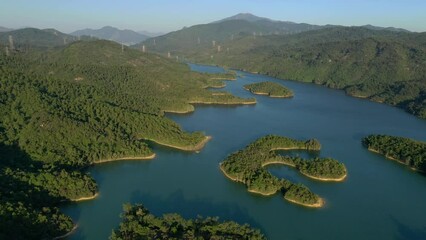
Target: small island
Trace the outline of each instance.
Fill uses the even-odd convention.
[[[252,228],[247,224],[241,225],[232,221],[221,222],[217,217],[210,217],[204,218],[200,217],[188,220],[175,213],[165,214],[161,217],[157,217],[151,214],[143,205],[139,204],[134,205],[126,204],[123,207],[122,222],[117,229],[112,232],[111,240],[155,239],[244,239],[263,240],[267,238],[257,229]]]
[[[225,175],[230,179],[245,184],[249,192],[265,195],[272,195],[279,191],[283,192],[285,199],[291,202],[305,206],[318,208],[324,205],[323,199],[313,193],[305,186],[301,184],[295,184],[288,180],[284,179],[279,179],[268,172],[265,167],[272,164],[281,164],[296,168],[305,176],[314,179],[322,181],[340,181],[344,180],[347,174],[346,166],[336,160],[329,158],[318,158],[307,160],[296,157],[278,155],[275,150],[309,150],[316,151],[320,150],[321,146],[318,140],[313,139],[306,141],[300,141],[281,136],[269,135],[256,140],[245,148],[230,155],[220,164],[220,168]]]
[[[368,150],[382,155],[389,159],[394,160],[398,162],[406,165],[417,171],[426,172],[426,143],[406,138],[394,136],[382,135],[370,135],[362,140],[364,146],[368,147]]]
[[[279,98],[290,98],[294,96],[293,92],[289,89],[285,87],[280,84],[274,82],[270,82],[269,81],[265,82],[262,82],[250,84],[245,85],[244,88],[245,89],[253,93],[253,94],[262,95],[266,95],[270,97]]]

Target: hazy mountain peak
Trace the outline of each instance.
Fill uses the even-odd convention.
[[[110,26],[105,26],[100,29],[101,30],[118,30],[120,29]]]
[[[110,40],[129,45],[133,44],[138,43],[150,37],[131,30],[123,30],[110,26],[105,26],[100,29],[85,29],[76,31],[72,33],[71,34],[71,35],[78,36],[85,35],[97,37],[97,38],[102,39]]]
[[[14,30],[12,29],[0,26],[0,32],[6,32]]]
[[[259,17],[250,13],[239,13],[239,14],[223,19],[215,22],[215,23],[227,21],[234,20],[244,20],[250,22],[265,21],[272,21],[271,19],[267,18]]]

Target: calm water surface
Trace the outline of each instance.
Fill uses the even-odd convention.
[[[228,81],[225,90],[242,97],[254,97],[241,87],[245,84],[264,81],[274,81],[291,88],[296,96],[291,99],[277,99],[255,95],[258,103],[252,106],[227,107],[209,106],[197,106],[194,113],[182,115],[167,115],[188,131],[202,131],[213,138],[200,153],[186,153],[159,146],[153,146],[157,156],[154,160],[117,162],[97,166],[88,170],[99,184],[100,196],[95,200],[66,206],[62,208],[80,226],[70,239],[106,239],[110,236],[112,229],[118,226],[123,203],[143,203],[155,216],[174,211],[189,219],[198,216],[218,216],[223,220],[232,220],[242,223],[248,223],[260,229],[271,239],[426,239],[426,176],[413,172],[406,167],[367,151],[361,144],[361,138],[369,134],[390,134],[426,141],[426,122],[393,107],[347,96],[343,92],[314,85],[282,80],[242,72],[237,81]],[[280,193],[268,198],[248,193],[243,185],[232,182],[224,177],[219,168],[219,163],[229,154],[245,146],[265,134],[277,134],[298,139],[318,138],[323,146],[318,156],[338,159],[348,167],[348,179],[342,183],[324,183],[305,178],[292,168],[273,166],[268,168],[272,174],[302,183],[325,199],[327,203],[323,209],[309,209],[292,204],[282,199]],[[220,68],[195,65],[190,65],[194,71],[221,72]],[[307,158],[309,153],[291,152]]]

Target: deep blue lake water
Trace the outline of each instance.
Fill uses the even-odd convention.
[[[242,223],[248,223],[262,230],[270,239],[426,239],[426,176],[412,171],[407,167],[368,151],[361,145],[361,139],[370,134],[385,134],[401,136],[426,141],[426,122],[393,107],[347,96],[342,91],[330,89],[320,86],[276,79],[260,75],[239,72],[238,81],[227,81],[224,90],[242,97],[256,97],[258,104],[251,106],[225,107],[197,105],[194,113],[181,115],[169,114],[170,118],[177,122],[187,131],[202,131],[213,137],[200,153],[187,153],[160,146],[153,146],[157,156],[154,160],[116,162],[92,167],[89,171],[99,184],[100,195],[96,200],[66,206],[62,208],[80,226],[70,239],[107,239],[120,220],[123,203],[142,203],[155,215],[172,212],[176,212],[187,218],[199,216],[218,216],[223,220],[232,220]],[[305,178],[293,169],[283,166],[268,166],[269,171],[276,176],[303,183],[326,200],[326,207],[319,209],[309,209],[289,203],[279,194],[269,197],[263,197],[247,192],[244,185],[230,181],[219,171],[219,163],[228,155],[266,134],[276,134],[303,140],[315,137],[323,144],[318,156],[336,158],[345,164],[348,170],[348,178],[343,183],[325,183]],[[242,88],[245,84],[271,80],[292,89],[295,95],[293,99],[280,99],[254,95]],[[224,69],[208,66],[190,65],[193,71],[220,72]],[[306,152],[291,152],[304,157],[310,157]]]

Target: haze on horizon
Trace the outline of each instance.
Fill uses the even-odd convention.
[[[0,11],[0,26],[11,28],[20,28],[29,26],[39,28],[53,28],[66,33],[85,28],[97,29],[107,25],[123,29],[129,29],[137,31],[144,30],[154,32],[169,32],[193,25],[212,22],[221,19],[240,13],[251,13],[258,16],[283,21],[301,22],[322,25],[329,24],[349,26],[356,26],[370,24],[377,26],[404,28],[411,31],[426,32],[426,1],[418,0],[350,0],[346,1],[332,0],[235,0],[231,1],[219,0],[213,1],[197,0],[189,0],[179,4],[171,0],[128,0],[122,1],[106,0],[101,2],[78,0],[69,1],[43,0],[35,2],[28,0],[15,0],[13,1],[3,1]]]

